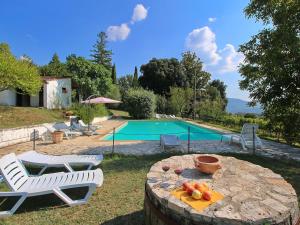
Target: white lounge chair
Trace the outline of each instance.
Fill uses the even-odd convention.
[[[66,173],[55,173],[34,177],[30,177],[23,166],[17,158],[15,154],[11,153],[11,154],[6,155],[0,159],[0,171],[4,178],[4,180],[10,189],[10,192],[0,192],[0,197],[7,199],[11,198],[20,197],[11,209],[4,211],[0,211],[0,217],[10,216],[17,210],[27,197],[46,195],[53,193],[69,206],[73,206],[86,203],[95,190],[97,186],[101,186],[103,182],[103,174],[100,169],[94,170],[82,171]],[[64,190],[78,188],[82,188],[87,186],[88,190],[83,199],[73,200],[64,192]]]
[[[241,144],[243,149],[246,150],[247,150],[247,148],[251,149],[254,147],[253,144],[253,139],[255,147],[263,148],[263,146],[261,140],[257,135],[258,125],[256,124],[245,123],[242,128],[241,134],[240,135],[234,134],[228,134],[222,135],[221,140],[221,141],[225,140],[229,140],[230,143],[239,143]]]
[[[161,119],[161,115],[159,114],[155,114],[155,118],[157,119]]]
[[[95,130],[96,130],[102,127],[102,125],[91,125],[90,123],[90,128],[94,129]],[[81,127],[88,128],[88,124],[87,126],[82,120],[79,120],[78,122]]]
[[[161,135],[160,138],[160,145],[163,151],[164,149],[165,151],[165,147],[171,147],[180,146],[180,138],[176,135]]]
[[[65,137],[68,139],[70,139],[70,137],[78,136],[82,135],[82,132],[78,131],[73,131],[69,128],[59,129],[55,129],[55,128],[51,126],[45,125],[45,126],[49,132],[47,132],[46,132],[42,138],[45,140],[51,140],[52,138],[50,134],[48,133],[53,133],[53,132],[58,130],[63,132]]]
[[[42,168],[38,175],[39,175],[43,174],[46,169],[49,168],[65,168],[70,172],[74,172],[73,167],[82,166],[87,166],[87,170],[90,170],[93,166],[97,166],[101,163],[103,159],[103,155],[66,155],[58,156],[50,155],[39,153],[35,151],[28,151],[26,152],[21,154],[17,156],[18,159],[22,161],[23,164],[28,165],[40,166]]]

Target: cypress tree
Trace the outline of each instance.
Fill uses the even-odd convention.
[[[111,76],[113,84],[116,84],[117,83],[116,68],[115,63],[112,68],[112,75]]]
[[[132,82],[133,87],[138,87],[139,86],[138,79],[138,71],[136,65],[135,67],[133,80],[133,84]]]

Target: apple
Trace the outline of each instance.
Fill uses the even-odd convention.
[[[186,191],[188,187],[192,186],[187,182],[184,182],[182,185],[183,190]]]
[[[209,191],[205,191],[204,193],[203,191],[202,197],[204,200],[209,201],[210,201],[212,197],[212,193]]]
[[[190,186],[188,186],[186,190],[188,194],[188,195],[192,196],[192,194],[195,189],[194,187]]]
[[[200,191],[196,190],[194,190],[192,194],[192,197],[197,200],[201,199],[202,195]]]

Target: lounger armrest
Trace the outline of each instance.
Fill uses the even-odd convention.
[[[61,190],[73,188],[88,187],[97,187],[97,184],[92,182],[87,183],[77,184],[64,185],[60,187]]]
[[[27,195],[27,192],[0,192],[0,197],[10,197],[23,196]]]

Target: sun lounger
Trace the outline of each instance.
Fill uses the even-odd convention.
[[[165,150],[165,147],[171,147],[180,146],[180,138],[176,135],[161,135],[160,138],[160,143],[162,150]]]
[[[43,137],[44,140],[48,140],[48,139],[50,140],[52,138],[49,133],[53,133],[53,132],[58,130],[63,132],[64,133],[64,137],[67,137],[65,138],[70,139],[70,137],[78,136],[82,135],[82,132],[78,131],[74,131],[69,128],[57,129],[55,129],[55,128],[51,126],[45,125],[45,126],[49,132],[47,132]]]
[[[103,155],[66,155],[58,156],[50,155],[39,153],[35,151],[28,151],[24,153],[17,156],[19,160],[21,160],[23,164],[27,165],[31,165],[43,167],[39,173],[39,175],[43,174],[46,169],[49,168],[65,168],[70,172],[74,172],[73,167],[82,166],[87,166],[87,170],[90,170],[92,167],[97,166],[101,163],[103,159]]]
[[[81,127],[88,128],[88,124],[87,126],[82,120],[79,120],[78,122]],[[90,125],[90,128],[94,129],[95,130],[96,130],[102,127],[102,125]]]
[[[97,186],[101,186],[103,182],[103,174],[101,169],[64,173],[56,173],[30,177],[21,163],[17,158],[15,154],[11,153],[11,154],[6,155],[0,159],[0,171],[3,176],[4,180],[10,189],[10,192],[0,192],[0,197],[6,199],[20,197],[11,209],[4,211],[0,211],[0,217],[11,216],[19,208],[26,198],[34,196],[38,196],[50,194],[54,194],[69,206],[73,206],[86,203],[95,190]],[[75,200],[71,199],[64,191],[70,189],[79,188],[83,188],[88,187],[88,191],[83,199]]]
[[[240,135],[234,134],[228,134],[222,135],[221,140],[221,141],[225,140],[229,140],[230,143],[239,143],[241,144],[243,149],[245,150],[253,148],[253,141],[256,148],[257,147],[262,148],[263,146],[261,140],[257,135],[258,125],[256,124],[245,123],[243,126],[242,130]]]

